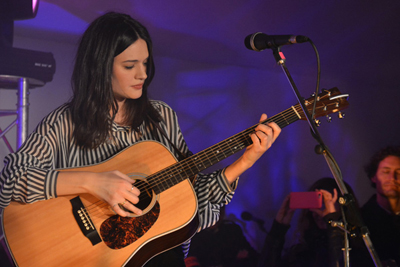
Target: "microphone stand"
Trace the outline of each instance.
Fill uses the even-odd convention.
[[[364,224],[359,211],[355,204],[354,198],[348,191],[343,181],[340,170],[328,148],[324,143],[318,131],[317,131],[315,123],[305,106],[304,99],[300,94],[285,64],[286,59],[280,50],[280,46],[276,47],[272,47],[273,55],[276,61],[282,68],[304,113],[310,127],[313,137],[317,140],[318,144],[315,150],[317,154],[323,154],[328,165],[343,196],[338,202],[343,206],[348,206],[355,216],[355,225],[352,231],[350,231],[350,236],[353,237],[360,235],[362,236],[363,240],[376,267],[382,267],[382,264],[371,242],[369,232],[365,224]],[[349,257],[348,248],[345,248],[345,266],[349,267]],[[347,236],[344,242],[347,243]],[[345,236],[348,234],[345,230]],[[317,97],[316,93],[315,97]]]

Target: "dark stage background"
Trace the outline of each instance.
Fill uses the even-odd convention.
[[[77,40],[91,20],[106,11],[113,10],[127,12],[147,26],[154,40],[156,69],[156,76],[150,92],[151,97],[163,100],[173,107],[178,114],[183,133],[191,150],[196,153],[257,123],[262,112],[272,116],[297,103],[286,77],[275,61],[271,51],[254,52],[245,48],[243,41],[246,36],[259,31],[269,34],[307,35],[316,44],[321,60],[321,88],[338,87],[342,93],[348,93],[350,105],[343,120],[334,115],[331,124],[324,120],[318,130],[340,166],[344,180],[352,186],[360,203],[364,203],[373,192],[362,168],[373,152],[386,145],[399,144],[400,99],[399,42],[400,2],[396,0],[364,1],[336,1],[244,0],[222,1],[206,0],[193,2],[180,0],[164,1],[148,1],[49,0],[40,2],[37,18],[16,22],[14,47],[54,53],[57,67],[53,81],[30,91],[29,133],[42,117],[71,97],[69,82]],[[265,236],[254,222],[239,222],[241,213],[247,211],[264,221],[268,230],[284,197],[292,191],[303,191],[320,177],[332,176],[324,158],[314,152],[315,142],[305,121],[299,121],[283,129],[282,134],[270,150],[248,171],[240,178],[239,186],[232,202],[227,208],[228,217],[241,223],[251,244],[259,251]],[[309,43],[281,47],[287,59],[286,64],[303,97],[308,97],[315,91],[317,70],[315,53]],[[0,90],[0,109],[16,108],[15,90]],[[8,153],[4,141],[0,139],[0,153],[2,157]],[[15,145],[15,132],[11,131],[7,136],[11,144]],[[220,168],[232,162],[236,155],[214,167]],[[1,126],[11,119],[1,118]]]

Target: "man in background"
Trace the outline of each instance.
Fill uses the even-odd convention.
[[[372,186],[376,188],[376,192],[364,205],[361,209],[361,213],[365,223],[369,230],[372,243],[384,267],[385,266],[400,266],[400,146],[390,146],[380,150],[373,155],[369,163],[364,167]],[[373,264],[371,257],[364,257],[357,260],[363,261],[366,260]],[[364,266],[368,263],[364,264],[355,266]],[[361,264],[361,262],[357,262],[354,264]]]

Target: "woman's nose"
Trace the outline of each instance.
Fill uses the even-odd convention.
[[[138,79],[144,80],[148,77],[147,76],[146,70],[147,70],[146,66],[142,65],[138,68],[138,71],[136,75],[137,80]]]

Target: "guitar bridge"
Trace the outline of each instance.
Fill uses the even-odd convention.
[[[95,245],[103,241],[95,228],[93,223],[90,217],[79,196],[76,197],[70,200],[72,207],[72,211],[75,219],[78,224],[79,227],[84,235],[91,241],[92,245]]]

